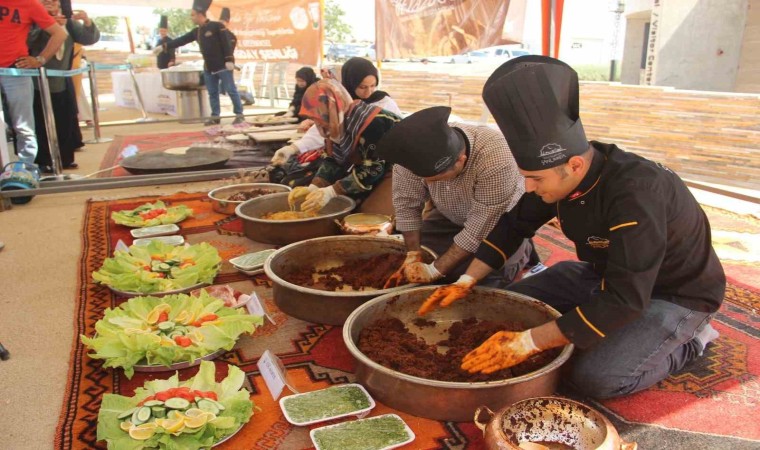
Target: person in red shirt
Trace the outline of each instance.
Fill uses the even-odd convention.
[[[44,65],[46,61],[53,57],[67,37],[67,32],[60,26],[39,1],[19,0],[0,0],[0,68],[36,69]],[[33,165],[37,152],[37,145],[33,107],[34,90],[32,78],[0,75],[0,92],[8,104],[9,118],[17,138],[17,152],[21,162]],[[35,57],[29,56],[26,39],[33,24],[37,25],[52,37],[39,55]]]

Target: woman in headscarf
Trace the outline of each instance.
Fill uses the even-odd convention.
[[[288,115],[292,117],[297,117],[300,124],[305,118],[301,116],[299,114],[304,93],[314,83],[319,80],[316,74],[312,68],[307,66],[304,66],[297,71],[295,75],[296,80],[295,91],[291,102],[288,109]]]
[[[333,198],[338,195],[347,195],[363,204],[359,211],[368,212],[387,213],[392,210],[392,205],[379,199],[372,200],[373,192],[383,181],[389,166],[377,156],[376,145],[386,131],[400,121],[400,116],[359,100],[352,99],[349,93],[335,80],[322,80],[311,86],[304,95],[300,114],[314,121],[314,125],[323,138],[327,156],[308,187],[295,187],[288,199],[293,205],[298,199],[305,198],[300,210],[307,211],[319,211]],[[377,204],[377,209],[369,210],[365,206]]]
[[[380,81],[378,70],[370,60],[358,57],[353,57],[346,61],[341,68],[341,83],[353,100],[359,99],[368,104],[374,105],[400,116],[403,114],[397,104],[386,92],[377,90]],[[315,127],[310,127],[302,138],[276,151],[271,163],[276,166],[284,164],[291,156],[321,148],[324,142]]]

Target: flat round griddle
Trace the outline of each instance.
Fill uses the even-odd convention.
[[[185,154],[175,154],[160,152],[141,153],[124,159],[120,162],[121,167],[133,174],[141,174],[164,173],[197,171],[223,168],[233,153],[227,149],[206,147],[192,147],[187,150]]]

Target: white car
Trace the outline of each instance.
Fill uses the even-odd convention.
[[[426,58],[430,62],[461,64],[469,64],[481,62],[494,62],[505,61],[515,57],[532,54],[526,50],[509,48],[509,46],[495,46],[471,51],[460,55],[438,56]]]

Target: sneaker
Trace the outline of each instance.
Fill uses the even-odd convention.
[[[242,115],[237,115],[234,120],[232,124],[232,125],[236,125],[241,124],[246,122],[245,117]]]
[[[0,190],[10,190],[33,189],[39,188],[40,173],[36,165],[19,161],[10,163],[4,167],[4,171],[0,176]],[[34,196],[27,197],[11,197],[11,204],[27,204]]]
[[[203,125],[205,126],[209,126],[216,125],[220,124],[220,118],[216,117],[212,117],[212,118],[206,120]]]
[[[542,272],[548,268],[548,267],[539,262],[529,270],[528,271],[524,273],[522,278],[524,279]]]

